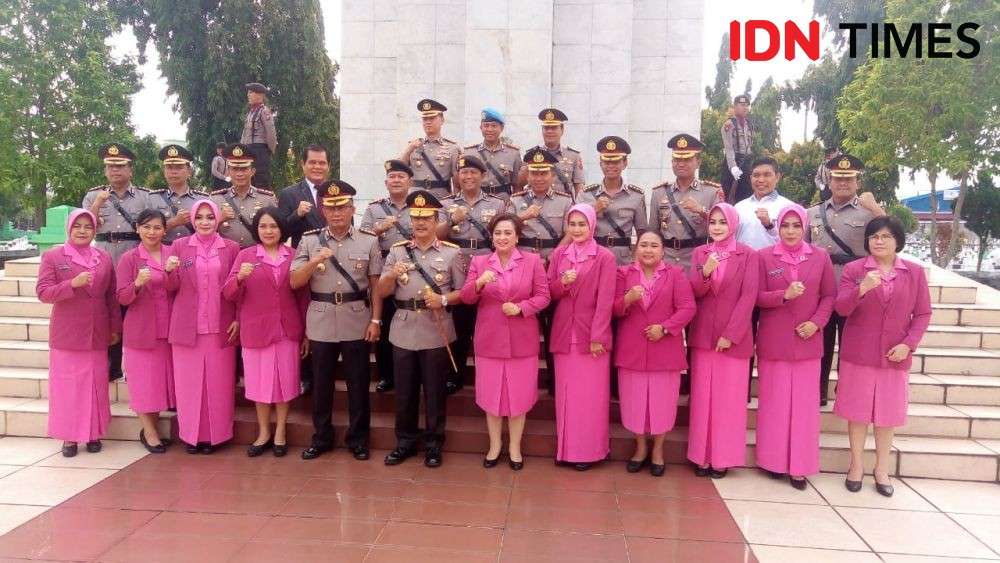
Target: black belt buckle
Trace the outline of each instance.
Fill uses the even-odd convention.
[[[682,248],[681,244],[683,242],[679,239],[673,238],[675,239],[669,239],[670,241],[670,247],[674,250],[679,250]]]
[[[343,293],[339,292],[335,292],[331,295],[333,295],[333,304],[336,305],[341,305],[343,302]]]
[[[469,241],[469,248],[473,250],[475,250],[479,249],[478,242],[479,244],[479,239],[470,238]]]
[[[542,240],[539,236],[534,239],[534,247],[538,253],[541,253],[542,248]]]

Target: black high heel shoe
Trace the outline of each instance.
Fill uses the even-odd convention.
[[[272,449],[274,457],[284,457],[286,454],[287,456],[288,448],[287,444],[280,444],[274,443]]]
[[[862,479],[856,480],[851,480],[845,476],[845,482],[844,480],[845,488],[850,492],[855,493],[860,491],[862,487],[863,483],[863,472],[862,474]],[[850,471],[849,469],[848,473],[849,475]]]
[[[197,444],[191,445],[193,444],[185,444],[185,448],[187,453],[192,455],[197,454],[199,450],[199,446]]]
[[[892,497],[894,493],[894,487],[890,484],[880,484],[875,476],[873,472],[873,477],[875,480],[875,488],[878,493],[883,496],[888,497]]]
[[[78,450],[78,443],[72,443],[70,444],[63,444],[61,451],[63,456],[68,458],[77,456]]]
[[[696,476],[701,477],[705,477],[710,475],[710,467],[702,467],[696,465],[694,468],[694,472]]]
[[[804,477],[798,479],[790,477],[789,476],[789,480],[792,487],[798,490],[805,490],[807,487],[807,481]]]
[[[266,451],[272,449],[274,445],[273,443],[273,439],[268,439],[265,443],[260,445],[252,444],[248,446],[247,451],[247,456],[252,458],[253,457],[257,457],[261,455]]]
[[[144,435],[144,430],[140,430],[139,439],[141,443],[149,453],[157,454],[161,454],[165,453],[166,449],[165,445],[161,442],[160,444],[153,446],[149,444]]]
[[[214,453],[216,449],[216,447],[210,443],[206,442],[198,444],[197,449],[198,452],[205,455],[210,455]]]
[[[728,469],[718,470],[714,468],[709,468],[709,477],[713,479],[721,479],[725,477],[728,473]]]
[[[99,453],[102,449],[102,444],[100,440],[93,440],[86,443],[86,451],[89,453]]]
[[[524,464],[523,457],[521,461],[515,461],[509,457],[509,467],[515,471],[519,471],[523,469]]]
[[[648,458],[644,458],[643,460],[639,461],[633,460],[629,460],[626,465],[626,471],[629,473],[637,473],[648,463]]]
[[[491,459],[484,456],[483,463],[483,467],[488,469],[496,467],[502,454],[498,454],[495,458]]]
[[[665,473],[666,468],[665,464],[660,464],[650,463],[650,474],[655,477],[662,477]]]

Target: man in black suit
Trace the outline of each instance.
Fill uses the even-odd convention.
[[[302,152],[301,161],[304,178],[297,183],[283,189],[279,195],[279,209],[289,229],[292,246],[297,248],[304,232],[325,227],[326,223],[317,204],[316,186],[326,181],[330,171],[329,153],[323,145],[311,144]],[[313,380],[311,361],[304,359],[300,365],[302,388],[304,394],[311,392]]]

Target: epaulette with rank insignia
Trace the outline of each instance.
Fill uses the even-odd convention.
[[[229,188],[224,188],[222,189],[213,191],[208,195],[221,195],[227,192],[228,192]]]
[[[448,247],[455,248],[460,248],[458,245],[449,241],[443,240],[439,240],[440,243]]]
[[[273,191],[265,189],[257,188],[253,188],[259,193],[266,195],[274,196],[275,194]]]
[[[190,192],[201,196],[207,196],[211,194],[206,190],[191,189]]]
[[[392,244],[391,247],[395,247],[402,246],[408,244],[409,244],[410,241],[408,239],[398,240],[397,242]]]
[[[151,191],[148,188],[140,186],[134,186],[137,190],[144,191],[148,193]]]
[[[463,149],[475,149],[479,144],[477,143],[476,143],[463,147]]]
[[[457,144],[456,142],[451,140],[447,138],[441,137],[442,141],[448,143],[453,144]]]
[[[92,188],[88,190],[88,192],[92,191],[105,190],[109,189],[111,187],[108,185],[100,185]]]
[[[378,235],[374,232],[368,229],[364,228],[358,228],[358,231],[362,233],[377,237]]]
[[[626,184],[625,187],[626,189],[642,195],[644,194],[643,190],[637,186],[630,184]]]
[[[303,236],[320,233],[319,232],[323,229],[321,228],[316,228],[318,229],[313,229],[302,233]]]
[[[385,202],[387,198],[384,198],[380,199],[374,200],[369,203],[369,206],[374,205],[381,205],[381,203]]]
[[[521,150],[519,146],[513,144],[508,142],[504,142],[506,143],[502,143],[507,147],[512,148],[516,150]]]
[[[700,182],[706,185],[716,188],[721,188],[720,184],[713,181],[701,179],[699,179]]]
[[[149,190],[149,193],[154,194],[158,194],[166,192],[166,189],[164,188],[159,188],[161,189],[157,189]]]
[[[572,196],[568,193],[561,191],[555,191],[554,189],[553,193],[558,196],[567,197],[571,198]]]
[[[511,194],[511,197],[517,197],[525,195],[528,191],[529,190],[524,190],[514,193]]]
[[[580,154],[580,151],[568,146],[565,147],[565,149],[571,152],[573,152],[579,154]]]
[[[583,191],[593,191],[599,189],[601,186],[601,184],[593,184],[586,186]]]

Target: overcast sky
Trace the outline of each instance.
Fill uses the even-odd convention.
[[[722,35],[727,32],[730,20],[762,19],[780,23],[791,19],[803,27],[811,18],[812,0],[784,0],[777,2],[766,0],[706,0],[704,15],[702,87],[714,83],[718,51]],[[140,68],[143,79],[143,88],[133,99],[133,119],[140,134],[152,134],[160,141],[184,141],[185,129],[172,111],[163,111],[174,103],[175,99],[166,95],[166,83],[159,71],[156,50],[151,47],[147,50],[148,62]],[[737,61],[732,87],[734,91],[741,91],[747,79],[752,79],[754,93],[769,75],[780,84],[800,76],[810,61],[802,54],[793,61],[786,61],[781,55],[768,62]],[[331,59],[338,61],[341,49],[340,0],[322,0],[325,27],[326,47]],[[811,115],[807,127],[802,113],[787,111],[782,113],[782,144],[787,149],[794,142],[802,141],[805,131],[811,132],[815,125],[815,116]],[[112,39],[115,55],[136,54],[134,40],[129,33]],[[906,177],[901,179],[900,197],[912,195],[915,189]],[[826,37],[822,45],[830,45]]]

